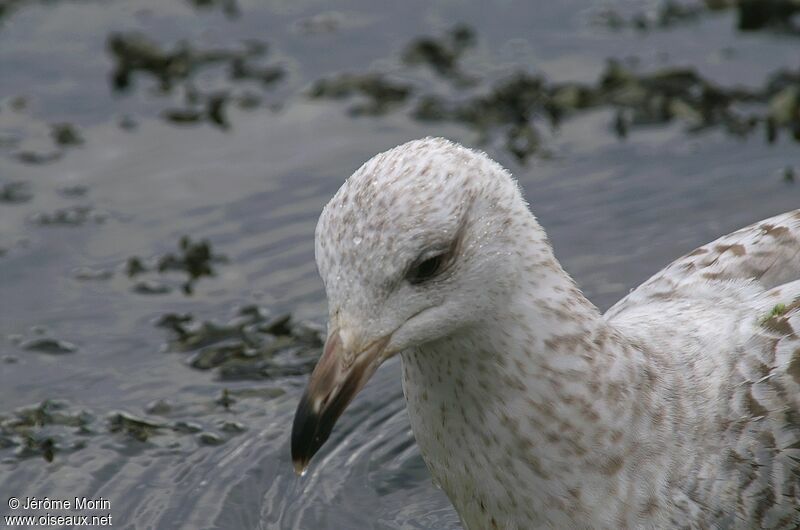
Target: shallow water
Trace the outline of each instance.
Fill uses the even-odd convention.
[[[18,2],[0,20],[0,185],[26,183],[0,203],[0,415],[7,426],[47,399],[64,401],[42,407],[25,429],[56,444],[0,439],[0,497],[109,498],[115,527],[133,528],[459,528],[446,496],[433,485],[414,444],[405,415],[397,359],[383,367],[341,420],[305,478],[294,477],[287,447],[292,419],[316,346],[276,354],[243,375],[238,364],[197,370],[199,347],[183,344],[155,321],[163,314],[190,312],[197,321],[229,322],[241,307],[256,304],[271,316],[290,311],[296,320],[325,324],[325,296],[313,262],[313,233],[318,212],[347,176],[372,154],[413,138],[438,134],[486,150],[515,173],[565,267],[603,309],[677,255],[740,226],[799,206],[800,188],[782,177],[787,166],[800,170],[797,144],[786,133],[770,146],[759,133],[740,139],[716,129],[690,135],[680,123],[640,127],[622,141],[612,132],[613,112],[602,107],[570,118],[545,139],[550,157],[533,156],[524,166],[497,141],[480,144],[476,132],[456,123],[414,121],[403,108],[378,116],[350,116],[350,101],[311,100],[304,94],[313,81],[337,72],[389,72],[394,78],[457,99],[457,88],[422,67],[404,66],[398,57],[408,42],[421,35],[440,35],[459,21],[475,29],[478,43],[464,54],[460,69],[481,79],[476,92],[519,69],[545,74],[552,81],[594,83],[609,58],[637,57],[643,70],[690,65],[720,85],[756,86],[779,67],[796,67],[797,37],[773,32],[737,33],[733,13],[714,14],[664,31],[612,31],[593,22],[594,2],[397,2],[237,2],[239,16],[227,13],[223,1],[201,9],[181,0]],[[113,56],[106,47],[110,33],[136,31],[168,48],[183,38],[199,49],[243,50],[249,38],[270,45],[258,66],[281,66],[286,74],[276,82],[230,80],[226,63],[200,70],[191,82],[205,90],[258,95],[257,108],[225,107],[227,128],[212,122],[178,124],[162,119],[166,110],[184,107],[184,86],[162,94],[153,76],[135,72],[125,93],[112,89]],[[185,274],[153,271],[129,277],[126,264],[133,255],[154,266],[160,255],[180,253],[180,238],[209,239],[213,251],[228,258],[212,264],[214,275],[198,277],[190,297],[181,290]],[[74,123],[84,143],[57,147],[50,138],[50,123]],[[119,412],[150,422],[145,427],[119,421]],[[639,9],[635,2],[616,2],[622,12]],[[42,336],[70,344],[44,343]]]

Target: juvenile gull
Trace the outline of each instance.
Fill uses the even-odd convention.
[[[446,492],[467,529],[595,528],[800,528],[800,317],[800,210],[782,214],[727,235],[678,259],[602,314],[587,300],[555,258],[547,238],[508,172],[485,155],[442,139],[426,138],[404,144],[374,157],[352,175],[323,210],[316,231],[316,258],[329,301],[329,331],[325,348],[296,412],[292,435],[294,468],[300,473],[328,437],[337,418],[382,362],[399,352],[402,358],[403,386],[414,436],[433,478]]]

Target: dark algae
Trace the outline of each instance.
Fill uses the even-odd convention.
[[[459,98],[430,92],[425,86],[389,81],[386,75],[376,72],[365,74],[342,74],[315,82],[307,94],[312,98],[340,99],[360,96],[348,109],[352,115],[373,115],[407,109],[412,117],[425,122],[450,122],[463,125],[475,131],[482,143],[493,143],[497,138],[518,161],[524,162],[531,156],[550,157],[545,131],[555,132],[563,121],[600,109],[609,109],[613,114],[608,128],[623,140],[638,129],[678,122],[691,134],[718,128],[735,137],[744,137],[759,132],[771,144],[783,133],[800,142],[800,70],[783,69],[773,73],[760,88],[721,85],[705,77],[692,67],[666,67],[646,72],[618,60],[609,60],[605,70],[595,83],[552,82],[543,75],[520,71],[493,83],[487,90],[475,91],[469,88],[475,78],[462,73],[456,60],[475,42],[474,31],[458,25],[442,39],[424,38],[412,42],[403,53],[404,62],[411,65],[426,64],[441,76],[454,79]]]
[[[411,86],[405,83],[392,80],[382,74],[340,74],[334,77],[317,81],[312,85],[308,92],[309,97],[315,99],[345,99],[354,96],[358,96],[358,101],[349,107],[349,111],[353,116],[364,115],[374,116],[384,114],[395,108],[406,100],[412,92]]]
[[[59,146],[75,146],[83,144],[84,141],[76,127],[69,123],[57,123],[52,125],[51,132],[51,136],[55,144]]]
[[[757,88],[722,84],[711,80],[692,67],[637,68],[621,60],[609,59],[606,71],[593,83],[552,81],[533,68],[488,81],[473,69],[467,73],[461,64],[480,41],[476,29],[459,23],[438,36],[426,36],[411,40],[400,52],[401,71],[343,72],[317,79],[303,90],[310,99],[349,100],[347,111],[354,116],[380,116],[401,110],[421,122],[444,122],[462,125],[474,131],[481,143],[502,145],[521,163],[533,156],[549,158],[553,154],[546,141],[563,121],[600,109],[610,109],[609,130],[623,140],[642,127],[679,122],[691,133],[719,129],[737,138],[759,133],[771,144],[784,133],[796,140],[800,135],[798,100],[800,72],[785,68],[774,72]],[[208,124],[223,131],[232,127],[230,108],[253,109],[264,105],[262,91],[287,78],[286,67],[265,61],[269,51],[266,43],[247,39],[231,47],[205,48],[184,41],[165,46],[141,32],[116,32],[108,37],[107,48],[114,62],[110,85],[119,93],[132,92],[139,76],[151,79],[163,95],[173,95],[159,116],[178,127]],[[663,2],[654,13],[625,15],[606,8],[595,17],[610,28],[667,29],[723,11],[736,10],[741,31],[780,28],[790,33],[798,7],[794,1],[773,1],[709,2]],[[17,150],[16,159],[29,164],[44,164],[60,160],[64,148],[82,145],[85,141],[78,128],[67,121],[51,124],[51,135],[56,148],[51,151]],[[436,91],[417,75],[422,68],[451,83],[451,92]],[[226,13],[238,11],[227,3],[202,2],[201,8],[221,7]]]
[[[228,260],[224,255],[214,253],[210,242],[206,240],[194,241],[188,236],[183,236],[179,241],[177,254],[172,252],[146,260],[136,256],[130,257],[125,266],[125,271],[128,277],[133,279],[143,275],[153,274],[162,275],[170,273],[181,273],[187,277],[185,281],[180,284],[181,291],[187,295],[192,295],[194,291],[194,286],[202,277],[212,277],[216,275],[215,265],[227,264]],[[165,294],[171,291],[171,287],[167,284],[150,279],[138,281],[134,286],[134,291],[143,294]]]
[[[24,203],[30,201],[33,197],[29,184],[25,182],[16,181],[2,184],[0,184],[0,202],[11,204],[15,204]]]
[[[90,223],[98,224],[106,221],[109,216],[107,212],[101,211],[89,205],[74,205],[55,210],[51,212],[42,212],[36,213],[30,217],[31,222],[37,225],[44,226],[62,226],[75,227]]]
[[[73,452],[86,447],[86,435],[92,432],[92,426],[96,419],[93,415],[84,410],[76,409],[63,400],[46,400],[37,405],[21,408],[9,414],[0,414],[0,455],[8,451],[15,460],[39,457],[49,462],[53,461],[57,454]]]
[[[224,411],[216,412],[214,402],[182,405],[156,415],[153,411],[138,415],[123,411],[114,411],[104,415],[86,408],[80,408],[65,400],[49,399],[33,406],[20,408],[8,414],[0,414],[0,456],[5,463],[36,457],[52,462],[60,455],[68,454],[94,446],[101,446],[116,440],[124,443],[117,448],[122,451],[128,443],[149,444],[166,447],[187,436],[195,440],[196,445],[220,445],[248,429],[244,424],[231,418]],[[268,392],[257,392],[262,399],[269,398]],[[248,398],[246,390],[238,390],[243,395]]]
[[[410,66],[420,64],[425,65],[444,78],[450,79],[457,84],[468,85],[472,83],[470,76],[462,72],[459,62],[461,55],[476,43],[476,36],[474,31],[471,27],[463,25],[456,25],[441,38],[425,37],[414,40],[406,48],[402,55],[403,61]]]
[[[20,345],[22,349],[51,354],[57,354],[72,353],[79,349],[75,345],[66,341],[48,337],[38,337],[23,341]]]
[[[255,82],[263,88],[269,88],[284,77],[285,71],[282,66],[275,64],[264,64],[262,60],[268,51],[267,45],[259,41],[252,40],[241,43],[234,49],[199,49],[184,41],[171,47],[163,46],[140,32],[112,33],[108,39],[108,50],[116,63],[111,78],[111,85],[116,92],[125,93],[133,90],[136,78],[140,76],[148,77],[156,81],[161,92],[166,95],[179,89],[183,95],[183,106],[165,108],[160,114],[164,119],[177,125],[191,125],[205,122],[222,129],[230,127],[225,110],[231,101],[237,101],[241,108],[251,108],[257,105],[257,96],[238,86],[250,82]],[[225,88],[202,88],[206,83],[199,82],[201,77],[208,77],[209,70],[216,78],[225,77],[227,81]]]
[[[87,409],[79,409],[64,400],[46,400],[36,406],[20,408],[8,415],[0,415],[0,458],[3,450],[11,451],[14,460],[39,456],[51,463],[58,454],[75,452],[92,444],[103,443],[103,433],[136,443],[154,443],[161,440],[158,445],[169,446],[177,436],[192,435],[197,445],[216,446],[247,430],[246,424],[221,415],[234,412],[236,403],[243,399],[270,399],[284,394],[280,389],[239,387],[235,389],[224,388],[216,398],[210,396],[207,403],[172,404],[162,400],[148,405],[143,416],[124,411],[111,412],[101,419],[100,414]],[[295,321],[287,314],[269,316],[265,310],[257,306],[245,306],[239,310],[236,317],[225,323],[195,320],[191,315],[165,314],[156,321],[156,326],[167,329],[171,334],[168,350],[189,353],[188,366],[201,370],[215,369],[221,379],[232,380],[268,379],[307,374],[318,358],[323,339],[323,332],[314,325]],[[44,336],[15,340],[18,348],[52,354],[73,353],[78,348],[68,342]],[[45,329],[37,329],[37,333],[46,333]]]
[[[226,322],[199,321],[189,314],[164,314],[156,322],[157,326],[169,330],[171,335],[168,345],[170,351],[191,353],[187,360],[189,366],[201,370],[215,370],[221,380],[267,379],[309,373],[320,354],[324,336],[320,328],[308,323],[294,321],[289,314],[269,316],[266,311],[256,306],[247,306],[240,309],[235,317]],[[220,398],[220,403],[227,407],[231,404],[230,397],[226,390]]]
[[[613,30],[630,28],[641,31],[662,30],[697,21],[705,17],[717,15],[731,11],[735,13],[736,28],[740,31],[747,32],[767,30],[782,33],[800,35],[800,24],[795,20],[795,16],[800,10],[800,4],[794,0],[724,0],[684,1],[666,0],[659,3],[654,10],[625,14],[612,8],[603,8],[596,17],[597,22]]]

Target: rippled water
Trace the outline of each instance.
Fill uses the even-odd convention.
[[[88,413],[86,433],[54,420],[36,428],[58,442],[51,462],[40,444],[30,452],[0,443],[0,497],[104,497],[111,501],[115,526],[126,528],[459,528],[458,520],[444,494],[434,487],[414,444],[405,413],[397,360],[388,363],[347,411],[305,478],[294,477],[288,447],[292,416],[306,378],[307,363],[290,370],[294,358],[278,359],[278,376],[228,379],[219,371],[192,368],[192,353],[165,346],[171,334],[153,324],[163,313],[190,312],[197,318],[226,323],[243,306],[255,304],[274,315],[288,311],[298,319],[324,324],[325,298],[313,261],[313,232],[318,213],[345,178],[372,154],[412,138],[438,134],[478,147],[478,135],[460,125],[417,123],[404,112],[352,118],[345,102],[309,100],[303,92],[313,80],[335,72],[386,72],[449,93],[447,83],[419,69],[400,66],[399,52],[414,37],[439,34],[459,21],[475,28],[479,44],[464,57],[462,68],[492,81],[519,69],[543,73],[555,81],[594,82],[609,57],[636,57],[644,68],[692,64],[716,83],[754,86],[779,67],[796,67],[797,37],[769,33],[737,34],[732,13],[718,14],[668,30],[612,32],[593,23],[593,2],[391,2],[239,2],[239,16],[226,14],[223,1],[201,10],[182,0],[15,2],[0,22],[0,183],[25,182],[28,199],[0,201],[0,416],[6,420],[49,399],[64,401],[62,414]],[[692,136],[679,125],[645,127],[621,142],[611,131],[612,112],[599,109],[566,121],[547,141],[552,157],[521,165],[498,144],[482,145],[515,173],[563,263],[593,300],[604,308],[675,256],[744,224],[799,206],[800,189],[780,176],[785,167],[799,164],[798,145],[785,137],[768,146],[758,134],[741,140],[715,130]],[[271,87],[249,86],[264,101],[257,109],[228,108],[228,130],[206,124],[176,125],[159,117],[183,95],[158,93],[153,77],[138,75],[127,94],[111,90],[113,62],[106,43],[109,33],[133,30],[170,46],[181,39],[204,48],[235,48],[248,38],[269,42],[267,63],[283,66],[287,75]],[[140,295],[125,271],[128,257],[150,258],[176,251],[183,235],[207,240],[228,260],[195,284],[192,297],[181,293],[175,276],[148,275],[170,293]],[[19,161],[19,152],[53,153],[49,123],[73,122],[85,141],[49,164]],[[144,440],[109,428],[117,411],[163,424]],[[75,352],[51,353],[24,348],[43,336],[73,344]],[[225,78],[212,68],[196,81],[209,89],[225,87]],[[61,216],[78,224],[45,222],[59,209],[90,206]],[[617,2],[621,9],[637,9],[636,2]],[[220,404],[225,389],[235,402]]]

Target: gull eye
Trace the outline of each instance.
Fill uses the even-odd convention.
[[[442,253],[437,255],[420,260],[413,265],[411,267],[406,275],[406,280],[412,284],[420,284],[436,276],[441,270],[445,262],[446,253]]]

